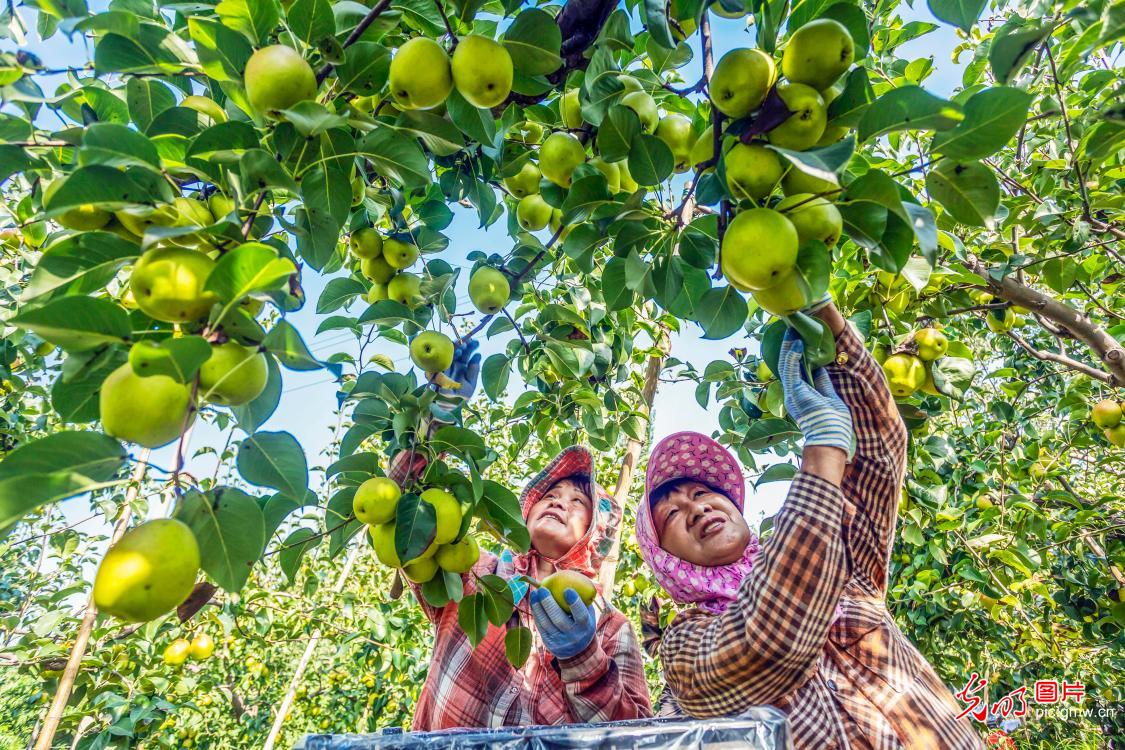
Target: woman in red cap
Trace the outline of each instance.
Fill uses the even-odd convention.
[[[795,749],[872,748],[923,750],[980,748],[982,742],[939,677],[897,626],[886,607],[887,571],[904,472],[907,434],[881,370],[828,297],[806,311],[817,315],[832,329],[838,349],[835,363],[814,372],[812,385],[803,379],[803,343],[789,334],[782,347],[779,366],[787,413],[795,419],[804,437],[802,464],[767,541],[760,545],[743,518],[744,480],[738,464],[722,445],[699,433],[679,433],[662,440],[649,458],[645,499],[637,510],[636,533],[642,555],[673,600],[695,606],[679,615],[660,637],[659,650],[672,700],[661,708],[661,715],[683,712],[700,717],[736,715],[752,705],[771,704],[787,713]]]
[[[514,554],[506,549],[499,557],[484,550],[471,572],[462,577],[466,596],[476,590],[476,578],[494,574],[509,581],[517,607],[510,625],[528,626],[534,637],[530,656],[522,669],[513,668],[506,657],[505,628],[490,625],[483,640],[474,648],[458,623],[458,603],[433,608],[415,588],[418,601],[436,629],[431,665],[414,714],[414,731],[523,725],[605,722],[650,717],[652,710],[639,645],[630,622],[599,593],[591,605],[586,605],[572,588],[564,593],[571,612],[565,612],[544,588],[529,592],[520,575],[540,580],[558,570],[575,570],[596,582],[599,567],[612,545],[612,532],[620,523],[620,509],[595,481],[592,454],[580,445],[564,449],[526,486],[519,501],[532,544],[528,554]],[[470,346],[458,348],[449,376],[462,385],[456,393],[440,393],[445,411],[452,414],[473,392],[480,360]],[[421,472],[425,460],[407,468],[407,456],[398,455],[390,473],[401,480],[408,471]]]

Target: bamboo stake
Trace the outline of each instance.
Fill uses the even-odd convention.
[[[313,632],[291,678],[285,697],[279,706],[272,726],[263,746],[263,750],[273,750],[278,739],[286,717],[295,699],[296,692],[304,672],[309,664],[322,636],[322,632],[319,628]],[[332,593],[337,593],[341,591],[346,583],[361,546],[355,543],[350,550],[346,561],[332,589]]]
[[[630,439],[626,447],[625,454],[614,492],[614,500],[623,512],[643,445],[642,441]],[[642,401],[641,410],[650,421],[650,425],[646,429],[646,436],[651,430],[651,410],[664,360],[665,353],[655,353],[649,358],[642,393]],[[621,531],[620,526],[612,530],[613,538],[613,545],[602,563],[599,574],[599,581],[603,595],[608,600],[612,600],[616,569],[620,557]]]
[[[72,692],[75,680],[88,644],[97,613],[92,586],[83,617],[72,649],[61,677],[54,697],[34,746],[35,750],[49,750],[52,744]],[[142,450],[133,471],[120,514],[112,533],[110,546],[119,541],[128,527],[131,516],[131,505],[136,500],[143,477],[148,465],[150,450],[146,448]]]

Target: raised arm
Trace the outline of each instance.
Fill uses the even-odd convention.
[[[854,573],[866,580],[876,595],[883,596],[886,591],[890,551],[893,546],[898,505],[905,472],[907,433],[881,368],[864,346],[857,333],[844,319],[831,302],[816,314],[831,328],[836,338],[837,358],[827,369],[838,394],[850,410],[856,438],[856,453],[844,476],[842,488],[845,497],[855,505],[856,511],[847,532]]]
[[[732,715],[754,704],[775,703],[807,681],[825,644],[837,603],[850,574],[842,533],[845,501],[840,489],[846,459],[853,440],[848,409],[836,395],[824,369],[816,371],[812,385],[802,380],[802,341],[788,334],[782,348],[779,364],[787,411],[795,418],[805,438],[804,462],[774,523],[774,534],[766,541],[735,602],[719,617],[690,613],[674,623],[664,637],[661,648],[666,680],[683,708],[695,716]]]

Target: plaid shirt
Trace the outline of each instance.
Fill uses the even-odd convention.
[[[695,608],[679,615],[664,634],[660,647],[666,679],[680,707],[696,717],[732,716],[755,704],[770,704],[788,713],[795,750],[867,749],[886,750],[976,749],[984,746],[968,719],[956,720],[961,708],[925,659],[899,629],[885,605],[890,551],[893,543],[899,496],[904,477],[907,434],[880,368],[850,327],[837,338],[837,360],[828,369],[838,394],[850,408],[857,439],[857,452],[840,488],[814,475],[798,473],[752,572],[742,586],[737,600],[722,615],[714,616]],[[843,614],[832,622],[837,603]]]
[[[474,649],[458,625],[458,607],[455,602],[438,609],[427,604],[415,587],[417,597],[436,630],[431,666],[417,705],[412,729],[424,731],[461,727],[486,728],[517,725],[601,722],[650,717],[652,710],[638,642],[628,618],[599,598],[596,603],[599,614],[594,641],[581,653],[567,659],[557,659],[545,648],[530,617],[521,608],[512,617],[531,629],[534,638],[531,654],[523,669],[515,670],[507,661],[504,641],[505,629],[490,625],[483,641]],[[484,551],[473,572],[480,576],[495,573],[503,576],[510,563]],[[465,594],[475,591],[473,575],[464,576]]]

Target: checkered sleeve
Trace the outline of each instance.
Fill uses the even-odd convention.
[[[652,709],[639,645],[629,621],[617,610],[609,609],[602,617],[597,636],[586,649],[573,657],[558,660],[560,676],[565,686],[566,696],[572,718],[575,722],[582,723],[617,721],[651,717]]]
[[[736,715],[751,706],[777,702],[807,682],[825,645],[829,626],[849,573],[841,532],[843,497],[838,487],[815,475],[799,472],[792,483],[787,499],[775,519],[774,532],[764,544],[751,573],[742,584],[736,601],[721,615],[710,616],[696,609],[680,615],[666,631],[660,648],[666,680],[682,708],[691,715],[703,717]]]
[[[856,436],[857,452],[845,475],[842,488],[845,497],[855,505],[855,514],[847,529],[848,548],[855,574],[867,581],[877,595],[886,593],[890,550],[893,545],[899,498],[904,478],[907,441],[907,432],[880,366],[865,348],[859,336],[849,323],[837,338],[837,360],[827,368],[837,393],[849,408]]]

